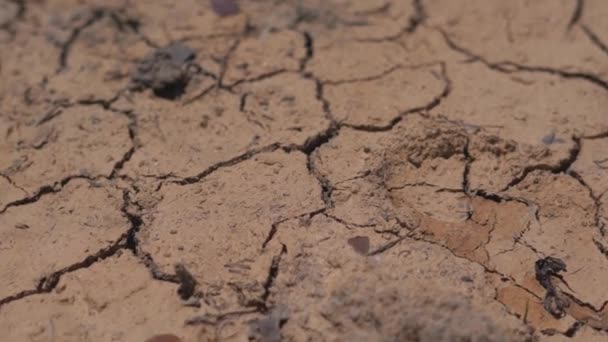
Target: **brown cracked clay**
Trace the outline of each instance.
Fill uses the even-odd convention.
[[[11,341],[417,341],[604,341],[608,339],[608,135],[608,2],[601,0],[526,1],[366,0],[151,1],[141,2],[85,0],[0,1],[0,239],[0,335]]]

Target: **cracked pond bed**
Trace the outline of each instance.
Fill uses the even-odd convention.
[[[0,107],[0,260],[0,334],[13,341],[440,341],[608,341],[608,39],[608,2],[601,0],[482,1],[406,0],[163,1],[0,0]]]

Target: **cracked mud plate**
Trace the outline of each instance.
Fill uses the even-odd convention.
[[[232,341],[608,341],[608,2],[604,0],[449,0],[220,0],[200,1],[0,0],[0,235],[0,336],[9,341],[136,341],[159,342]]]

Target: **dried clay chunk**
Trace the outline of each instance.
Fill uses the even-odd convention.
[[[196,55],[195,51],[179,42],[173,42],[166,46],[156,50],[138,63],[135,71],[132,76],[132,82],[136,89],[152,88],[157,96],[168,98],[174,98],[178,94],[182,93],[189,80],[188,69],[191,65]]]

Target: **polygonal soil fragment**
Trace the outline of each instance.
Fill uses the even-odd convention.
[[[450,64],[447,68],[447,73],[453,85],[451,93],[432,112],[455,121],[460,122],[471,129],[478,128],[491,133],[498,134],[505,139],[511,139],[521,143],[546,146],[553,151],[563,153],[567,148],[573,135],[580,136],[588,136],[603,133],[608,129],[604,114],[608,101],[604,90],[581,80],[571,79],[562,79],[558,77],[526,73],[511,75],[494,71],[481,64]]]
[[[366,340],[398,340],[447,341],[459,338],[488,338],[492,340],[509,339],[496,334],[498,330],[505,336],[512,336],[513,340],[523,339],[528,332],[517,320],[510,316],[494,302],[482,268],[465,260],[454,257],[448,250],[426,243],[406,239],[395,245],[395,241],[385,241],[386,249],[373,256],[366,257],[357,254],[348,241],[355,236],[369,236],[373,250],[384,243],[377,237],[363,231],[349,232],[346,228],[321,214],[308,221],[289,221],[279,227],[275,240],[285,246],[290,253],[283,256],[270,299],[276,307],[285,306],[290,315],[282,330],[284,338],[299,340],[324,338],[328,340],[339,340],[347,336],[362,336]]]
[[[303,35],[293,31],[283,31],[265,33],[258,36],[249,37],[242,39],[228,60],[225,74],[223,80],[224,84],[231,85],[243,81],[250,80],[262,77],[286,70],[297,71],[300,65],[301,60],[306,56],[305,41]]]
[[[88,19],[90,25],[84,25],[68,48],[63,49],[59,61],[59,71],[57,75],[51,78],[46,88],[50,96],[63,99],[69,102],[80,102],[108,101],[116,97],[121,90],[127,87],[129,73],[135,61],[143,57],[149,49],[145,40],[135,30],[137,22],[118,11],[110,8],[91,8],[84,12]],[[69,13],[73,16],[83,15],[81,12]],[[99,86],[91,87],[92,82]]]
[[[121,215],[122,193],[117,189],[80,180],[73,180],[57,193],[42,196],[38,201],[26,205],[10,207],[0,215],[0,258],[14,261],[0,265],[0,278],[2,282],[0,289],[0,299],[23,291],[35,289],[42,278],[83,261],[88,257],[108,248],[125,236],[130,226],[127,219]]]
[[[576,320],[570,316],[559,318],[554,317],[545,309],[543,301],[543,294],[537,295],[526,290],[528,289],[508,284],[510,285],[501,285],[497,290],[496,300],[504,304],[507,310],[511,313],[523,319],[528,325],[533,327],[539,331],[543,331],[547,333],[564,334],[576,323]]]
[[[313,73],[319,80],[330,82],[337,82],[361,79],[378,76],[386,72],[399,65],[402,65],[408,62],[406,52],[397,44],[388,42],[378,43],[343,41],[324,45],[315,41],[315,56],[307,65],[307,70]]]
[[[424,207],[420,208],[420,204],[407,197],[404,207],[411,206],[420,218],[420,228],[416,231],[425,240],[440,244],[447,247],[456,255],[478,263],[489,269],[497,270],[501,273],[508,274],[516,280],[523,282],[533,273],[530,267],[535,260],[533,253],[524,249],[518,249],[514,256],[509,253],[517,248],[516,244],[519,238],[528,227],[533,216],[523,204],[511,201],[499,203],[476,197],[465,203],[468,210],[468,216],[459,221],[446,215],[442,218],[433,211],[446,211],[455,205],[445,200],[444,194],[439,200]],[[465,199],[460,196],[460,209]]]
[[[462,190],[464,167],[464,149],[466,145],[466,136],[459,127],[441,120],[429,120],[416,115],[408,116],[391,131],[383,133],[357,132],[345,129],[334,139],[320,148],[314,159],[314,166],[323,176],[329,180],[332,187],[331,199],[335,206],[328,212],[352,226],[372,226],[381,231],[398,229],[402,227],[413,228],[419,225],[419,218],[410,204],[405,205],[402,200],[408,197],[424,207],[424,203],[431,204],[440,196],[443,203],[452,203],[440,212],[435,209],[418,207],[422,212],[435,212],[439,218],[447,214],[448,220],[460,221],[468,215],[467,202],[461,195],[454,196],[454,191],[458,192]],[[430,191],[413,193],[410,187],[422,186]]]
[[[218,16],[213,9],[210,1],[187,0],[176,3],[168,0],[161,0],[148,3],[138,2],[130,3],[126,10],[129,17],[136,18],[141,22],[138,30],[142,35],[159,45],[165,45],[173,41],[185,41],[210,37],[227,37],[237,35],[244,31],[246,24],[246,18],[242,15],[223,17]]]
[[[595,75],[605,80],[608,75],[608,60],[603,52],[590,41],[580,27],[569,27],[578,1],[565,2],[548,0],[534,1],[519,0],[504,2],[496,2],[480,0],[469,0],[462,2],[457,2],[442,0],[431,0],[424,4],[429,14],[429,24],[442,27],[457,44],[480,55],[491,62],[510,62],[535,67],[547,67],[575,73],[580,72]]]
[[[577,147],[573,137],[601,134],[608,128],[604,115],[608,100],[602,89],[580,80],[564,80],[551,76],[522,74],[513,77],[491,70],[480,64],[468,65],[448,66],[448,74],[453,85],[453,91],[431,112],[437,115],[459,123],[471,132],[481,132],[473,137],[469,153],[472,158],[470,177],[470,189],[483,189],[495,192],[502,190],[515,178],[520,177],[526,168],[540,166],[551,169],[558,169],[570,161]]]
[[[203,99],[184,106],[176,107],[169,101],[157,101],[143,94],[134,96],[133,101],[137,111],[139,127],[138,136],[142,144],[126,167],[128,171],[143,175],[172,175],[180,177],[192,177],[217,164],[229,161],[253,151],[278,145],[303,145],[309,137],[320,133],[329,125],[324,116],[320,102],[315,99],[315,87],[314,82],[300,78],[297,74],[285,74],[252,84],[243,85],[241,89],[244,94],[241,98],[224,91],[211,91]]]
[[[482,190],[495,193],[502,191],[519,182],[525,176],[527,172],[536,169],[557,170],[570,161],[575,152],[577,147],[574,141],[569,142],[572,146],[569,152],[564,151],[554,152],[547,146],[537,145],[519,144],[515,141],[493,134],[488,134],[484,130],[470,137],[470,145],[468,151],[471,159],[468,180],[468,187],[470,191]]]
[[[41,81],[46,76],[50,76],[56,71],[56,64],[54,63],[58,58],[59,52],[53,44],[49,42],[43,33],[37,32],[31,29],[21,29],[11,41],[11,49],[2,49],[0,53],[3,63],[3,67],[0,71],[3,78],[3,81],[0,87],[2,91],[10,90],[19,85],[17,81],[25,83],[22,87]]]
[[[458,126],[444,120],[427,119],[417,115],[407,117],[394,128],[391,134],[391,143],[383,154],[384,158],[382,169],[385,183],[389,189],[401,187],[407,185],[425,185],[452,190],[462,189],[465,164],[465,150],[467,143],[467,137],[464,130]]]
[[[244,2],[242,6],[245,13],[249,14],[250,25],[257,30],[263,32],[275,29],[296,28],[301,31],[309,32],[314,36],[322,39],[337,40],[343,39],[362,40],[377,40],[394,38],[412,27],[412,22],[417,15],[411,1],[370,0],[365,1],[317,0],[309,1],[290,0],[281,2],[265,1]]]
[[[345,181],[339,185],[334,187],[331,196],[331,200],[334,205],[327,213],[343,222],[350,228],[361,227],[374,227],[379,231],[398,231],[397,222],[395,219],[390,201],[388,199],[388,194],[385,189],[379,188],[381,182],[375,177],[371,176],[365,178]]]
[[[381,177],[388,189],[408,185],[423,184],[452,189],[461,189],[463,180],[464,164],[464,154],[467,138],[464,130],[457,126],[444,120],[428,119],[418,115],[408,115],[389,132],[372,132],[358,131],[345,128],[341,129],[337,137],[321,147],[315,157],[315,165],[322,174],[334,184],[355,178],[359,178],[374,173]]]
[[[303,78],[294,73],[288,73],[269,78],[262,81],[244,84],[237,89],[243,94],[241,100],[241,112],[249,122],[261,129],[259,143],[268,142],[279,142],[284,145],[291,145],[304,146],[312,139],[325,131],[330,124],[323,111],[322,104],[316,97],[316,90],[314,82]]]
[[[576,319],[577,321],[582,322],[589,327],[591,327],[600,330],[605,333],[608,329],[608,309],[605,305],[599,309],[591,307],[585,303],[575,302],[569,302],[569,305],[566,309],[568,315]]]
[[[601,50],[606,54],[608,54],[608,24],[605,19],[608,14],[608,7],[604,1],[600,0],[587,0],[584,4],[584,8],[580,20],[581,27],[585,32],[593,44],[595,44],[597,48]]]
[[[362,178],[379,169],[382,164],[382,157],[387,146],[390,142],[391,133],[372,133],[359,131],[345,127],[338,132],[338,135],[322,146],[312,154],[312,161],[317,171],[333,185],[337,185],[343,182],[357,178]]]
[[[26,13],[23,13],[28,24],[33,25],[37,23],[42,24],[39,28],[43,30],[49,30],[54,28],[53,35],[48,38],[55,42],[55,38],[63,38],[60,42],[65,42],[73,29],[80,27],[86,27],[87,22],[91,19],[91,12],[108,10],[115,12],[121,12],[126,3],[122,0],[90,0],[86,1],[78,0],[49,0],[37,2],[36,4],[27,7]]]
[[[575,338],[578,340],[587,342],[600,342],[608,340],[608,333],[603,331],[599,331],[587,326],[582,326],[576,331]],[[573,338],[565,335],[559,334],[553,335],[541,335],[540,342],[569,342],[573,340]]]
[[[23,198],[27,196],[27,194],[24,190],[17,187],[7,178],[3,175],[0,175],[0,211],[3,211],[6,205],[19,199]]]
[[[439,65],[428,65],[426,66],[398,67],[376,78],[362,79],[358,81],[352,80],[346,83],[329,84],[324,87],[324,98],[330,102],[330,107],[336,120],[355,126],[387,126],[401,114],[428,107],[443,93],[447,81],[443,78]]]
[[[229,60],[229,57],[237,45],[238,41],[242,38],[239,36],[213,36],[209,37],[193,37],[184,40],[184,43],[196,51],[196,62],[202,69],[204,74],[206,73],[214,76],[216,81],[221,75],[226,68],[226,64]]]
[[[10,55],[5,57],[7,75],[2,79],[13,85],[7,90],[11,95],[3,105],[19,122],[30,123],[29,116],[33,115],[38,116],[52,111],[59,106],[81,102],[109,102],[127,84],[125,78],[131,66],[130,62],[145,51],[145,43],[132,27],[133,22],[107,3],[103,6],[82,6],[72,1],[67,2],[45,2],[30,6],[26,12],[26,24],[16,35]]]
[[[50,294],[37,294],[6,305],[0,311],[0,329],[5,337],[11,340],[56,341],[76,342],[88,340],[103,341],[143,341],[157,334],[171,333],[185,341],[192,341],[196,336],[196,328],[184,328],[184,321],[196,313],[193,309],[183,306],[175,295],[176,285],[153,280],[145,266],[129,253],[121,252],[89,267],[63,275],[56,288]]]
[[[562,274],[568,285],[564,290],[580,300],[591,305],[596,308],[600,308],[607,299],[604,285],[608,276],[608,259],[598,249],[593,239],[599,232],[594,220],[595,204],[587,189],[571,177],[564,175],[554,175],[547,172],[536,171],[529,174],[524,181],[510,190],[509,194],[524,197],[538,204],[538,225],[532,225],[522,238],[527,244],[532,246],[543,255],[556,257],[564,261],[567,266],[567,271]]]
[[[608,191],[608,139],[583,139],[581,142],[581,150],[576,160],[571,167],[570,170],[576,173],[590,188],[595,196],[600,196]]]
[[[2,60],[2,68],[0,68],[0,76],[2,80],[0,84],[0,116],[7,118],[20,123],[31,124],[37,120],[43,114],[56,106],[52,100],[42,94],[40,84],[45,78],[54,74],[56,66],[52,61],[56,60],[59,54],[55,47],[48,43],[44,36],[23,30],[14,38],[10,49],[0,49],[0,60]]]
[[[189,105],[176,107],[171,101],[160,101],[144,93],[135,95],[130,101],[137,110],[138,126],[138,138],[141,144],[131,159],[125,166],[125,171],[130,174],[167,176],[172,175],[183,177],[193,176],[219,162],[236,157],[251,148],[260,147],[256,142],[256,127],[248,123],[239,109],[239,98],[226,92],[219,91],[210,93],[206,97],[207,101],[197,101]]]
[[[217,313],[229,311],[245,306],[262,306],[265,298],[265,285],[274,259],[281,257],[281,248],[262,249],[274,223],[320,210],[323,206],[320,197],[320,188],[316,180],[307,172],[305,155],[298,153],[273,152],[260,154],[249,160],[228,168],[222,168],[197,183],[184,186],[176,185],[164,185],[161,190],[163,198],[155,208],[144,216],[144,225],[140,234],[141,247],[153,257],[163,271],[172,273],[175,263],[182,263],[201,286],[205,310]]]
[[[320,24],[330,28],[329,34],[323,38],[346,39],[376,41],[394,38],[407,31],[413,29],[415,20],[419,19],[416,7],[412,1],[375,0],[367,1],[323,1],[318,5],[311,4],[302,6],[301,11],[304,19],[299,28],[315,31],[315,27]],[[325,7],[326,13],[318,12]],[[322,6],[326,3],[330,6]],[[332,21],[332,16],[336,19]]]
[[[52,186],[69,177],[78,176],[110,176],[116,164],[129,149],[131,144],[127,127],[129,122],[125,116],[96,107],[73,106],[62,110],[53,118],[40,121],[36,126],[16,128],[12,131],[6,144],[0,145],[0,165],[5,165],[1,172],[10,177],[16,184],[32,194],[44,186]]]
[[[406,185],[397,188],[389,189],[390,193],[389,197],[395,207],[404,209],[408,212],[418,212],[427,216],[430,218],[444,222],[449,222],[458,223],[466,220],[471,216],[473,209],[470,199],[461,191],[455,191],[422,184],[423,185]],[[420,224],[418,219],[414,227]]]

